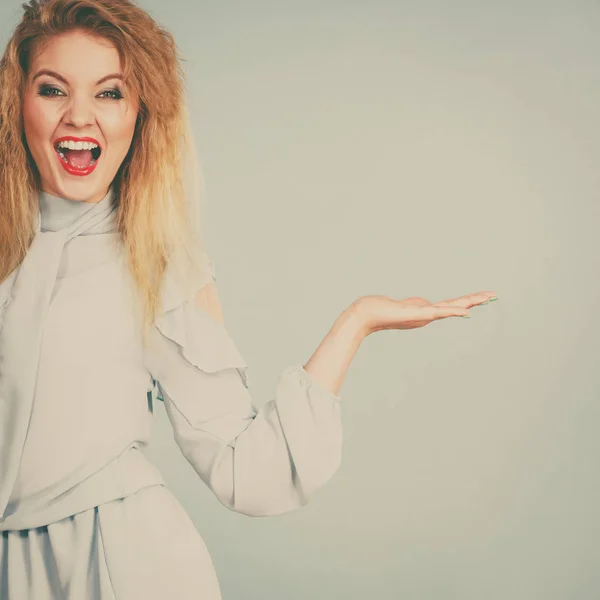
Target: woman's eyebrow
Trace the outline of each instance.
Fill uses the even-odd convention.
[[[42,75],[48,75],[53,77],[57,79],[66,84],[68,84],[67,80],[62,76],[56,72],[48,69],[41,69],[32,77],[32,82],[38,77]],[[96,82],[96,86],[100,84],[107,80],[115,78],[122,80],[124,79],[121,73],[113,73],[105,76],[100,79]]]

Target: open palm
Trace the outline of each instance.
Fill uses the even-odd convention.
[[[497,294],[492,291],[482,291],[455,298],[448,299],[432,303],[423,297],[412,297],[400,300],[382,295],[371,295],[362,297],[357,301],[366,324],[367,334],[377,331],[389,329],[412,329],[425,326],[433,321],[449,317],[458,317],[469,316],[469,309],[475,306],[486,304],[497,299]]]

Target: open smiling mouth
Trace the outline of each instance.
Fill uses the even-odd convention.
[[[62,167],[69,173],[75,175],[87,175],[94,171],[98,160],[102,152],[100,147],[96,142],[65,140],[61,140],[55,143],[54,148]]]

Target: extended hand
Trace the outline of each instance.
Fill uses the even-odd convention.
[[[377,295],[363,296],[356,301],[357,308],[364,322],[366,335],[376,331],[388,329],[412,329],[422,327],[436,320],[451,317],[460,317],[469,315],[469,309],[474,306],[486,304],[491,300],[497,299],[497,295],[491,291],[482,291],[455,298],[449,299],[433,303],[422,297],[413,297],[401,300],[397,300],[387,296]]]

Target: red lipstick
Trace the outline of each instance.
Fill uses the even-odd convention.
[[[64,136],[54,140],[54,147],[56,155],[61,165],[70,175],[83,176],[91,174],[95,169],[101,153],[100,143],[95,138],[85,137]],[[92,150],[92,160],[88,167],[78,167],[72,164],[65,158],[61,157],[61,149],[58,148],[58,144],[63,141],[84,142],[90,142],[96,144],[98,148]],[[93,158],[94,154],[96,154],[96,158]]]

